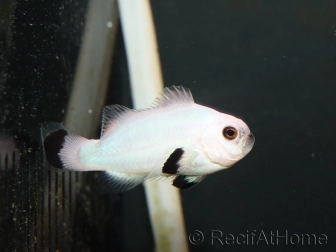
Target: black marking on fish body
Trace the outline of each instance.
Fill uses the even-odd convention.
[[[178,170],[178,169],[180,166],[178,163],[178,162],[181,158],[184,152],[182,148],[177,148],[169,157],[165,163],[162,169],[162,173],[173,174],[177,174]]]
[[[177,176],[174,180],[173,183],[174,186],[179,188],[182,189],[188,189],[194,186],[199,183],[199,181],[189,182],[187,178],[191,176],[182,175]]]
[[[44,148],[46,157],[49,163],[53,166],[60,169],[63,169],[63,165],[61,160],[58,154],[63,147],[64,141],[65,141],[65,137],[68,135],[67,131],[63,129],[56,130],[58,131],[53,132],[45,138],[44,143]]]

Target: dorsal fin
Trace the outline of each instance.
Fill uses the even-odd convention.
[[[152,106],[147,109],[136,110],[130,109],[124,106],[120,105],[115,105],[105,106],[103,110],[102,121],[102,126],[101,137],[109,130],[113,128],[112,126],[119,120],[123,117],[130,114],[144,111],[151,110],[162,107],[166,107],[171,105],[180,104],[193,104],[194,102],[192,95],[189,89],[185,88],[181,86],[172,86],[164,89],[162,93],[157,97],[155,99]]]
[[[101,136],[103,136],[106,131],[114,122],[120,118],[125,114],[128,112],[131,112],[135,110],[133,110],[121,105],[112,105],[108,106],[105,106],[103,110],[102,121],[102,125]]]
[[[181,86],[172,86],[170,87],[166,87],[160,95],[160,96],[155,99],[153,105],[154,109],[156,107],[163,107],[175,104],[187,104],[194,103],[194,101],[191,93],[189,89]]]

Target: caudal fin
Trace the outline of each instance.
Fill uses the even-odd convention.
[[[79,149],[86,143],[87,139],[71,132],[71,131],[60,124],[56,123],[47,123],[42,125],[41,130],[41,135],[44,152],[45,160],[52,166],[59,169],[64,170],[70,170],[85,171],[84,167],[80,164],[79,157]]]

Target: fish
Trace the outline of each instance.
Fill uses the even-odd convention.
[[[107,106],[103,109],[101,139],[88,139],[80,136],[58,123],[44,123],[41,128],[41,133],[46,163],[57,169],[65,171],[103,171],[112,188],[112,193],[120,193],[131,189],[148,179],[164,178],[172,180],[172,185],[181,189],[188,189],[199,183],[208,175],[230,167],[240,160],[250,152],[255,142],[254,136],[245,122],[231,115],[219,112],[211,108],[195,103],[190,90],[181,86],[172,86],[164,89],[149,108],[136,110],[120,105]]]

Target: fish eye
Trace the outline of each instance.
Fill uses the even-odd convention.
[[[231,140],[235,139],[236,138],[238,134],[237,130],[233,127],[229,126],[230,127],[225,127],[223,130],[223,135],[226,139]]]

